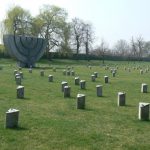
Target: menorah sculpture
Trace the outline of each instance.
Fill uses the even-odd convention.
[[[30,36],[20,35],[4,35],[3,38],[4,44],[7,49],[8,49],[8,54],[9,52],[10,56],[15,57],[19,62],[19,66],[22,67],[35,67],[35,62],[39,60],[42,56],[44,54],[44,50],[46,47],[46,40],[42,38],[38,38]]]

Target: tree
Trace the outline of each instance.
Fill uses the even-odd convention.
[[[137,53],[138,53],[136,42],[135,42],[133,37],[132,36],[131,43],[131,56],[135,58],[137,57]]]
[[[84,25],[82,20],[78,18],[73,18],[75,19],[72,19],[71,25],[72,31],[72,35],[73,49],[75,46],[75,51],[77,55],[79,54],[81,45],[82,45],[83,39],[83,27],[84,29],[83,25]]]
[[[85,52],[88,60],[89,50],[92,46],[93,41],[94,37],[93,34],[94,34],[92,26],[92,24],[86,23],[84,23],[83,34],[83,43],[85,47]]]
[[[61,39],[62,39],[61,42],[59,50],[59,53],[64,54],[62,55],[68,56],[72,54],[72,51],[70,45],[71,45],[70,42],[71,31],[71,27],[69,23],[65,23],[62,30]]]
[[[4,25],[5,33],[10,34],[31,34],[31,28],[30,23],[32,19],[30,13],[19,6],[15,6],[11,8],[7,11],[6,19],[3,21]]]
[[[150,41],[146,41],[148,42],[145,42],[144,47],[144,55],[145,57],[148,56],[146,57],[150,56]]]
[[[144,50],[144,41],[142,37],[140,35],[137,39],[137,43],[138,53],[138,60],[141,60],[143,56]]]
[[[101,43],[100,44],[95,50],[95,54],[98,56],[102,56],[103,65],[105,63],[104,60],[105,62],[105,57],[107,50],[108,52],[109,47],[107,42],[103,39],[101,39]]]
[[[117,51],[120,56],[128,56],[129,49],[129,45],[126,41],[126,40],[121,39],[120,41],[119,39],[115,45],[114,50]]]
[[[60,37],[62,33],[62,29],[64,24],[66,21],[67,14],[65,10],[56,6],[46,5],[44,5],[40,11],[40,13],[36,18],[34,21],[35,25],[39,25],[36,30],[37,32],[39,28],[40,29],[39,32],[41,33],[35,33],[42,37],[46,39],[47,41],[46,54],[48,57],[50,53],[49,53],[55,46],[59,46],[61,42]]]

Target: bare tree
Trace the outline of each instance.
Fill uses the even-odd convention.
[[[129,45],[126,40],[121,39],[120,41],[119,39],[115,45],[114,50],[117,51],[120,56],[127,56],[128,54],[129,49]]]
[[[78,18],[74,18],[73,20],[72,18],[71,28],[72,26],[72,43],[73,47],[75,47],[76,54],[78,55],[80,51],[80,48],[82,44],[83,40],[83,28],[84,30],[83,21],[82,20]]]
[[[84,32],[83,37],[83,43],[85,47],[85,51],[88,61],[89,59],[88,60],[89,56],[88,58],[89,54],[89,50],[92,46],[92,45],[94,38],[94,32],[92,26],[92,24],[86,23],[84,23],[84,27],[83,32],[84,30],[83,34]]]
[[[103,57],[102,58],[102,62],[104,65],[105,61],[105,57],[106,53],[109,49],[108,43],[103,39],[102,38],[99,46],[96,46],[98,47],[94,50],[94,54],[97,56]]]
[[[136,42],[135,42],[133,37],[132,36],[131,43],[131,56],[135,58],[136,56],[137,58],[137,55],[138,51]]]
[[[138,53],[138,60],[142,60],[143,55],[144,51],[144,41],[142,37],[140,35],[137,39],[137,43]]]

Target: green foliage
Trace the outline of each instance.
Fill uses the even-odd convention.
[[[19,6],[15,6],[11,8],[10,8],[7,13],[6,19],[4,20],[4,24],[6,33],[10,34],[14,34],[15,31],[17,35],[18,34],[23,34],[28,31],[24,31],[26,30],[25,24],[26,25],[25,21],[29,21],[31,20],[31,16],[29,12],[23,9],[23,8]]]
[[[16,150],[24,149],[25,150],[47,150],[51,149],[56,150],[60,149],[63,150],[84,150],[82,149],[91,150],[98,150],[102,149],[109,150],[126,150],[130,149],[143,150],[149,150],[150,146],[149,140],[150,136],[149,132],[150,128],[150,121],[138,121],[138,103],[141,101],[146,102],[150,102],[150,93],[141,93],[140,90],[141,83],[145,83],[150,84],[149,76],[150,72],[140,75],[139,70],[133,70],[132,67],[136,67],[139,66],[144,69],[150,65],[148,62],[134,63],[106,61],[106,65],[113,67],[118,66],[116,77],[112,77],[110,70],[105,70],[105,66],[100,66],[99,61],[90,61],[89,65],[93,67],[90,69],[87,65],[87,61],[53,60],[49,65],[48,61],[43,60],[36,65],[40,68],[34,68],[32,74],[28,73],[28,69],[23,68],[24,78],[22,83],[25,87],[25,99],[16,99],[16,86],[13,73],[13,69],[17,69],[14,61],[10,60],[0,59],[0,63],[3,67],[3,70],[0,70],[0,107],[1,105],[0,114],[0,134],[1,140],[0,145],[0,149],[5,150],[9,149]],[[15,129],[4,129],[5,119],[5,112],[10,108],[20,109],[19,128]],[[87,86],[86,90],[80,90],[79,86],[74,86],[74,77],[70,76],[63,76],[62,72],[67,66],[74,67],[74,70],[79,77],[87,81]],[[86,110],[76,110],[76,95],[79,93],[86,94]],[[71,98],[63,98],[63,94],[60,89],[61,89],[61,81],[67,81],[71,88]],[[126,107],[117,107],[117,92],[122,91],[126,92]],[[96,97],[96,84],[103,84],[103,97]],[[91,74],[96,71],[100,74],[99,75],[95,82],[91,82]],[[104,84],[104,75],[108,75],[110,80],[109,84]],[[48,75],[51,74],[54,76],[54,82],[48,82]],[[132,68],[130,73],[124,70],[124,66]],[[44,69],[45,73],[44,77],[40,76],[40,69]],[[56,67],[56,72],[51,71],[53,67]]]

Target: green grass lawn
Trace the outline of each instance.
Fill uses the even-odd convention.
[[[17,69],[16,62],[10,59],[0,59],[0,150],[5,150],[9,149],[14,150],[89,150],[150,150],[150,121],[138,121],[138,108],[139,102],[146,102],[150,103],[150,92],[146,93],[141,93],[140,91],[142,82],[150,85],[150,72],[140,75],[140,70],[134,69],[132,68],[139,66],[145,70],[150,64],[149,62],[136,62],[135,64],[132,62],[117,62],[107,61],[106,64],[110,67],[114,67],[118,66],[116,77],[112,77],[110,70],[105,70],[100,61],[89,61],[54,60],[50,62],[43,60],[37,63],[38,68],[34,68],[32,74],[29,73],[27,68],[23,68],[22,71],[24,75],[24,79],[22,81],[22,85],[25,86],[25,99],[16,99],[16,85],[13,73],[14,69]],[[19,128],[13,129],[5,129],[5,112],[10,108],[15,108],[20,110],[19,123]],[[81,80],[86,80],[87,87],[86,90],[81,90],[79,86],[73,84],[75,76],[64,76],[63,71],[67,66],[73,67],[77,77],[78,75]],[[76,97],[78,93],[85,94],[86,96],[86,105],[85,110],[76,109]],[[71,98],[64,98],[61,89],[61,82],[66,80],[71,87]],[[117,104],[117,93],[121,91],[126,92],[126,106],[118,107]],[[96,97],[96,85],[101,84],[103,85],[103,97]],[[98,77],[95,82],[91,82],[91,75],[94,72],[98,72]],[[109,84],[104,84],[104,75],[109,75]],[[54,82],[48,82],[48,75],[51,74],[54,76]],[[43,67],[45,71],[45,77],[40,77],[40,71]],[[123,67],[131,68],[131,72],[125,71]],[[87,64],[91,64],[92,69],[87,68]],[[53,72],[53,67],[56,67],[56,72]]]

